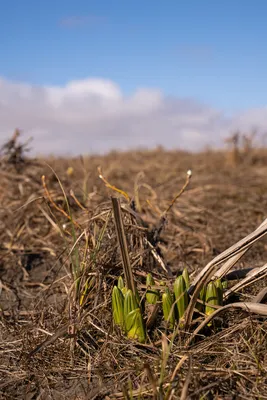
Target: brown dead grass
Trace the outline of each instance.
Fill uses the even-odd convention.
[[[104,157],[95,156],[70,159],[26,160],[19,170],[10,164],[3,164],[0,171],[0,279],[1,284],[0,303],[0,392],[3,399],[104,399],[142,398],[160,398],[160,390],[165,393],[171,380],[174,399],[184,398],[199,399],[267,399],[267,320],[239,310],[224,312],[216,322],[216,327],[206,328],[190,348],[185,350],[183,333],[178,334],[167,363],[163,385],[153,397],[153,383],[157,382],[162,364],[161,347],[153,345],[162,337],[158,329],[150,333],[150,343],[143,345],[130,342],[112,328],[110,296],[115,278],[123,272],[114,224],[110,216],[111,205],[110,194],[115,194],[99,179],[97,167],[101,166],[103,173],[110,183],[134,196],[134,186],[138,173],[143,172],[139,182],[140,214],[143,224],[133,215],[124,210],[124,222],[129,245],[129,257],[138,286],[144,283],[145,271],[152,271],[156,279],[170,279],[152,256],[144,239],[153,228],[158,228],[160,215],[183,186],[188,168],[194,172],[190,185],[171,210],[159,241],[154,244],[174,276],[186,266],[193,277],[215,256],[251,232],[266,218],[267,200],[267,152],[258,150],[253,153],[253,165],[245,161],[233,168],[227,164],[225,153],[209,151],[197,154],[160,150],[123,153],[114,152]],[[56,209],[44,193],[41,177],[45,175],[46,186],[54,202],[68,213],[60,185],[50,167],[56,172],[63,186],[75,220],[77,237],[83,233],[76,247],[85,265],[82,280],[83,284],[90,276],[92,286],[82,307],[77,307],[75,287],[71,273],[73,269],[71,224],[64,214]],[[266,240],[261,240],[238,263],[237,268],[261,267],[266,261]],[[240,293],[241,298],[248,301],[264,287],[267,280],[264,278]],[[103,238],[97,243],[102,227],[105,227]],[[74,167],[72,176],[66,172],[69,166]],[[86,253],[86,236],[89,242]]]

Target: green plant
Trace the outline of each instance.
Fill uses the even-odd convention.
[[[145,318],[143,308],[141,307],[140,296],[137,290],[134,294],[131,289],[127,289],[121,276],[118,279],[117,286],[114,286],[112,293],[112,299],[113,321],[118,326],[124,331],[128,338],[137,340],[142,343],[146,342],[147,335],[144,322]],[[155,289],[155,282],[151,273],[148,273],[146,280],[146,292],[145,299],[147,303],[154,306],[159,305],[160,291],[163,291],[161,299],[163,318],[166,323],[167,328],[174,330],[176,321],[179,321],[180,328],[183,324],[183,317],[187,309],[189,301],[189,296],[186,287],[186,282],[190,285],[190,279],[186,268],[182,274],[176,278],[173,287],[173,293],[169,288],[164,285],[158,286],[159,289]],[[221,280],[217,279],[215,282],[211,281],[208,285],[204,285],[199,295],[200,302],[196,302],[196,307],[200,312],[204,312],[209,316],[215,311],[216,307],[223,304],[223,288]]]
[[[183,275],[179,275],[175,280],[173,288],[177,306],[178,314],[179,319],[182,319],[188,305],[188,295],[186,287],[186,283],[184,278]]]
[[[219,300],[217,288],[214,282],[210,281],[207,286],[206,292],[205,303],[206,301],[205,311],[206,315],[209,315],[213,313],[214,312],[216,307],[211,307],[214,306],[219,306]]]
[[[170,329],[173,329],[175,324],[175,315],[174,300],[173,296],[168,288],[166,288],[165,291],[162,296],[162,304],[164,320],[166,321]]]
[[[146,280],[147,291],[146,292],[146,300],[148,304],[156,304],[159,299],[159,292],[158,290],[154,290],[150,288],[151,286],[155,285],[155,282],[151,274],[152,273],[148,273]]]
[[[116,325],[121,326],[119,327],[124,328],[124,297],[120,289],[116,286],[114,286],[112,293],[112,305],[113,315],[113,319]]]
[[[190,281],[189,274],[187,268],[184,268],[183,273],[182,271],[182,275],[184,279],[186,287],[186,290],[188,290],[190,286]]]

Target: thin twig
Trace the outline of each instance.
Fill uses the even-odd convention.
[[[226,305],[222,307],[215,311],[204,320],[196,329],[192,334],[186,343],[186,347],[188,347],[192,342],[195,336],[213,319],[219,314],[228,309],[241,309],[245,311],[258,314],[258,315],[267,316],[267,305],[251,302],[236,302],[238,303],[234,303]]]
[[[181,395],[180,400],[186,400],[187,398],[188,390],[191,377],[192,371],[192,360],[190,355],[189,358],[189,367],[185,382],[184,383]]]
[[[69,215],[60,207],[56,204],[52,198],[48,189],[46,185],[45,178],[44,174],[42,177],[42,182],[45,193],[48,199],[54,207],[56,209],[60,212],[67,218],[74,223],[76,227],[80,227],[80,226],[77,222],[72,219],[70,215]]]

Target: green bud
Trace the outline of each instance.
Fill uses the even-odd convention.
[[[173,305],[174,304],[174,300],[173,296],[168,288],[166,288],[165,291],[162,296],[162,304],[164,320],[167,321],[170,328],[173,329],[175,324],[175,309]]]
[[[181,275],[176,278],[176,279],[174,283],[174,288],[173,286],[177,306],[179,318],[180,319],[182,318],[185,312],[188,305],[188,294],[186,288],[186,284],[183,276]]]
[[[208,315],[212,314],[215,310],[215,308],[211,307],[208,306],[211,305],[215,305],[215,306],[219,305],[219,301],[217,291],[217,289],[214,282],[212,281],[207,285],[206,296],[206,302],[205,311],[206,315]]]
[[[128,314],[132,311],[138,308],[139,306],[137,302],[136,297],[130,289],[129,288],[126,292],[124,299],[124,317],[125,321]],[[127,327],[126,328],[127,330]]]
[[[123,280],[124,279],[120,276],[118,279],[117,287],[121,290],[125,287]]]
[[[189,289],[190,285],[190,280],[187,268],[184,268],[182,275],[185,281],[187,291]]]
[[[133,310],[127,315],[125,323],[126,327],[127,335],[129,339],[133,339],[137,340],[141,343],[144,343],[146,339],[145,329],[144,328],[144,324],[140,308],[139,307]]]
[[[115,324],[120,326],[122,329],[124,325],[124,298],[122,293],[120,289],[116,286],[114,286],[112,293],[112,301],[113,319]]]
[[[206,285],[204,285],[201,290],[199,294],[199,301],[200,299],[203,303],[204,302],[206,301]],[[203,312],[205,308],[204,304],[197,302],[196,305],[196,309],[200,311],[201,312]]]
[[[223,289],[226,290],[228,289],[228,281],[227,280],[223,280],[222,283]]]
[[[159,292],[160,291],[151,289],[148,287],[155,285],[155,282],[151,274],[149,272],[146,279],[146,285],[148,288],[146,294],[146,299],[148,304],[156,304],[159,298]]]

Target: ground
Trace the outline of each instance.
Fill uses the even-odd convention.
[[[111,195],[120,198],[129,250],[129,255],[135,278],[141,290],[147,272],[152,272],[156,279],[171,280],[187,266],[192,279],[213,258],[257,228],[267,216],[267,151],[254,149],[249,158],[233,159],[230,152],[217,152],[209,150],[196,154],[179,151],[167,152],[160,148],[152,151],[113,152],[105,156],[85,156],[73,158],[20,159],[16,165],[3,159],[0,172],[0,392],[3,399],[121,399],[125,398],[158,399],[262,399],[267,398],[267,323],[265,318],[257,314],[239,310],[228,310],[219,316],[213,325],[205,328],[189,347],[185,346],[186,339],[194,329],[193,325],[186,333],[181,329],[175,337],[168,360],[163,360],[167,343],[161,341],[163,331],[170,339],[170,334],[159,325],[149,333],[149,339],[144,345],[126,339],[113,324],[110,299],[112,287],[123,270],[111,208]],[[267,239],[261,238],[235,265],[236,270],[260,267],[266,263]],[[263,276],[237,294],[238,299],[249,301],[266,285],[267,278]],[[156,232],[155,248],[172,276],[168,275],[152,255],[146,244],[147,232]],[[189,169],[193,172],[189,184],[170,210],[163,225],[161,217],[185,183]],[[125,193],[112,189],[99,177],[100,172],[109,183]],[[79,291],[77,287],[77,272],[79,275]]]

